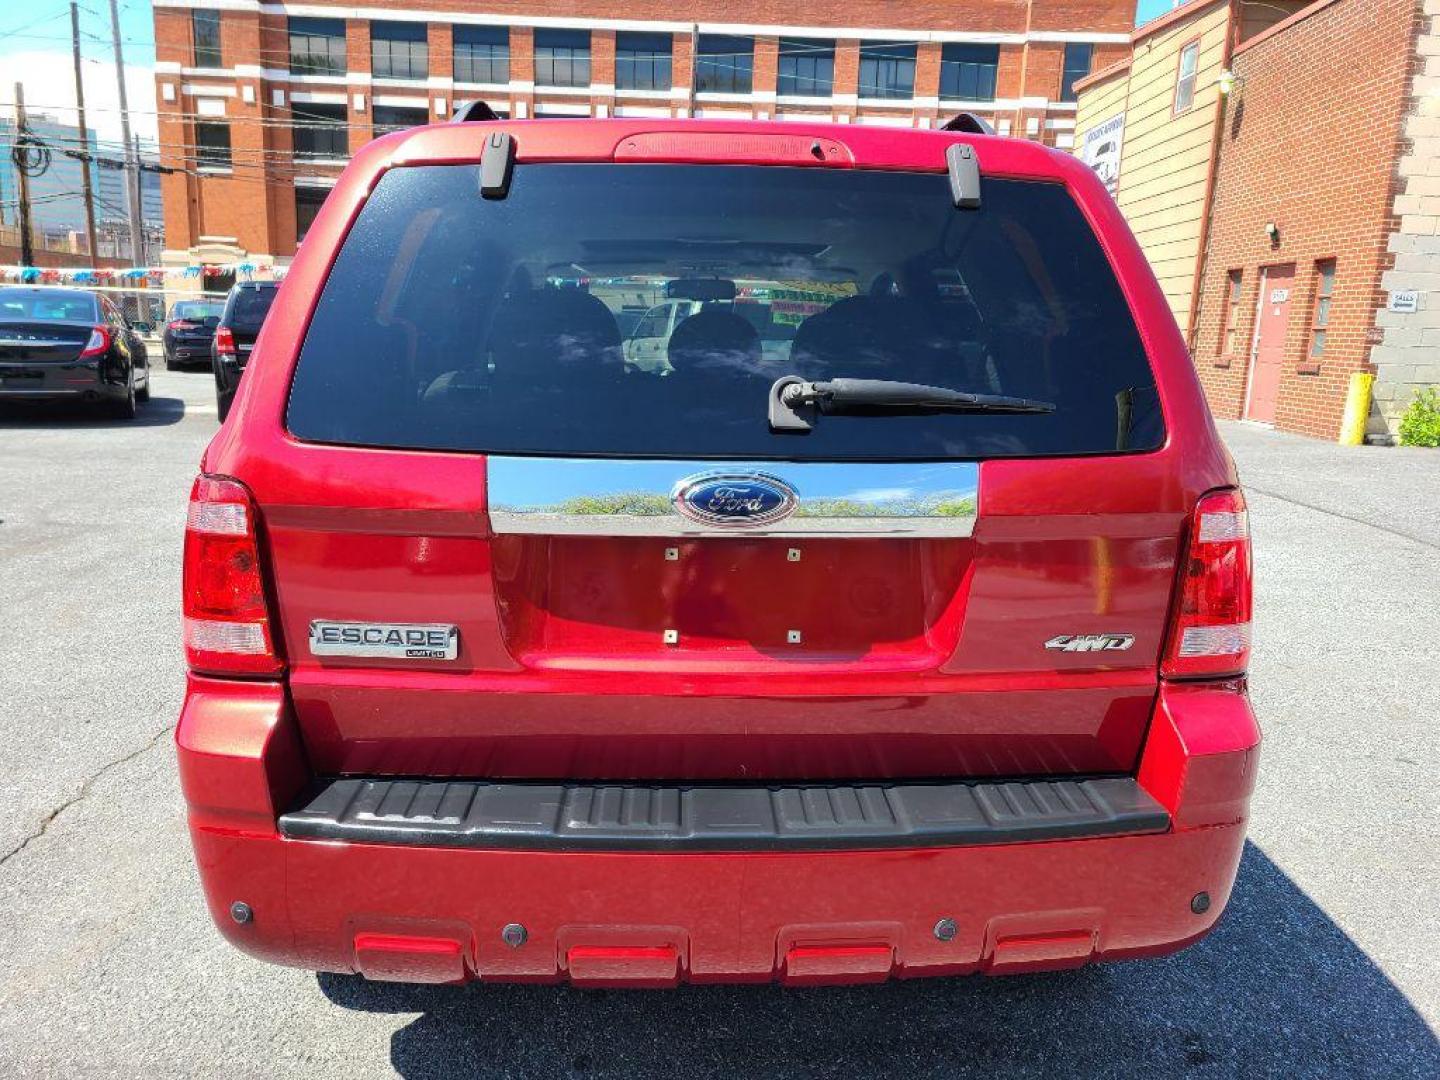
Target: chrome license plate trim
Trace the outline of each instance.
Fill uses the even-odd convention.
[[[974,462],[802,462],[518,457],[499,455],[487,458],[488,505],[492,529],[497,534],[681,537],[858,537],[963,538],[973,534],[979,502],[979,465]],[[770,513],[756,513],[757,520],[698,520],[678,507],[685,494],[707,477],[754,478],[761,483],[777,480],[794,494],[794,507],[778,520]]]

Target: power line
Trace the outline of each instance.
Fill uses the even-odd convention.
[[[22,36],[21,32],[35,26],[63,17],[61,12],[52,14],[44,15],[20,26],[9,30],[0,31],[0,38],[6,38]]]

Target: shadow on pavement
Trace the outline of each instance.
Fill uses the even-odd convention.
[[[1255,846],[1247,845],[1234,896],[1222,924],[1206,941],[1172,957],[1040,976],[919,980],[868,987],[785,991],[775,987],[685,987],[673,992],[588,991],[530,986],[408,987],[322,973],[319,988],[334,1003],[355,1011],[421,1014],[392,1036],[391,1064],[404,1077],[487,1076],[776,1076],[1137,1075],[1440,1076],[1440,1043],[1406,998],[1347,936]]]
[[[186,414],[186,404],[181,398],[152,396],[150,400],[138,403],[137,416],[132,420],[117,419],[107,414],[101,405],[5,402],[0,404],[0,429],[37,430],[93,429],[168,426],[180,422]]]

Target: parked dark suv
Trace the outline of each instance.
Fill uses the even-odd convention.
[[[210,299],[178,300],[171,308],[162,336],[165,367],[169,370],[200,365],[210,360],[212,339],[223,307],[223,301]]]
[[[254,344],[279,287],[275,282],[246,282],[235,285],[227,296],[213,339],[211,360],[216,384],[217,407],[222,423],[227,416]]]
[[[192,837],[210,912],[230,941],[259,958],[380,979],[667,986],[685,980],[800,984],[1063,968],[1171,952],[1203,937],[1226,906],[1241,855],[1260,738],[1247,693],[1252,568],[1245,502],[1163,291],[1113,200],[1079,158],[1017,138],[848,125],[629,119],[450,123],[382,137],[359,151],[324,204],[280,289],[234,412],[206,449],[188,508],[183,595],[188,687],[175,738]],[[672,300],[696,306],[650,365],[627,365],[619,313]]]

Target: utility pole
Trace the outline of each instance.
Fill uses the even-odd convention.
[[[143,216],[143,186],[142,179],[143,173],[140,143],[140,138],[137,133],[133,138],[133,151],[136,168],[133,173],[134,203],[136,210],[136,218],[140,231],[136,234],[140,236],[139,247],[140,254],[135,265],[142,266],[147,264],[148,258],[146,251],[145,228]]]
[[[77,106],[79,135],[82,149],[87,155],[91,152],[86,117],[83,84],[78,11],[77,3],[72,0],[70,7],[72,31],[72,48]],[[91,172],[92,161],[82,159],[82,187],[89,258],[91,267],[98,267],[98,254]]]
[[[122,45],[118,12],[117,0],[110,0],[110,8],[123,142],[126,162],[126,199],[130,230],[133,265],[140,266],[144,263],[139,188],[139,159],[132,144]]]
[[[17,81],[14,85],[16,118],[15,154],[19,201],[19,221],[21,236],[21,265],[27,267],[34,265],[34,257],[31,227],[29,181],[27,170],[21,160],[23,153],[21,148],[28,133],[23,84]]]

